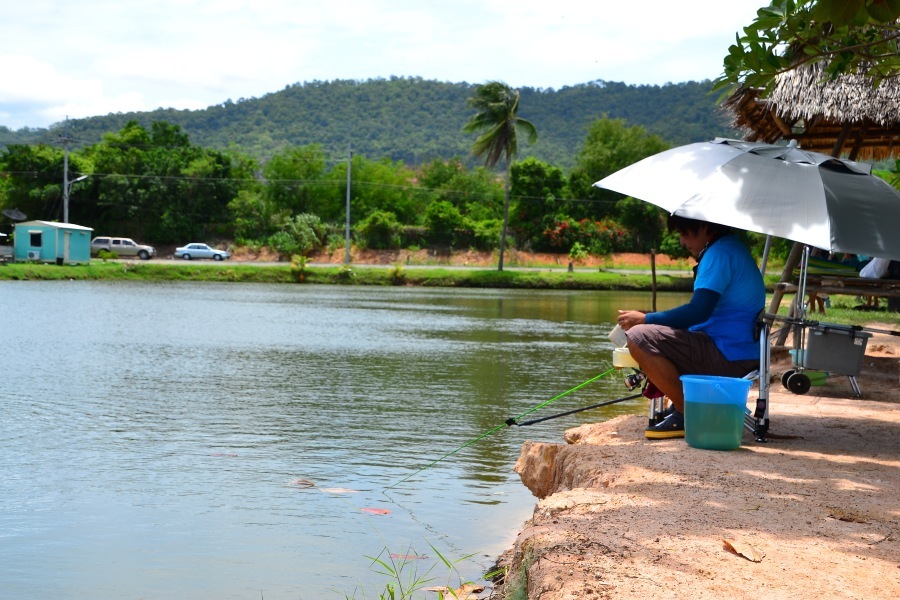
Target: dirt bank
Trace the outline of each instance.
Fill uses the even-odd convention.
[[[499,254],[493,252],[481,252],[469,250],[446,253],[430,249],[412,250],[365,250],[354,248],[351,253],[352,264],[381,265],[405,264],[412,265],[439,265],[496,268]],[[618,267],[631,267],[648,268],[650,263],[650,256],[646,254],[630,253],[619,253],[607,256],[591,256],[575,261],[574,266],[581,268]],[[566,254],[532,253],[512,249],[505,255],[505,264],[510,267],[558,266],[568,266],[569,259]],[[240,262],[265,261],[278,261],[279,256],[266,248],[252,249],[242,247],[234,249],[233,260]],[[344,264],[346,251],[342,248],[331,252],[321,252],[307,257],[311,264]],[[659,269],[674,268],[690,269],[690,263],[687,259],[676,260],[664,255],[657,255],[654,260]],[[170,256],[175,248],[158,248],[159,256]]]
[[[682,440],[647,441],[642,434],[647,416],[627,416],[566,431],[564,444],[526,443],[516,467],[525,485],[541,498],[513,547],[500,559],[509,569],[505,585],[495,591],[495,597],[510,597],[549,600],[596,598],[667,598],[715,599],[728,598],[900,598],[900,410],[898,350],[892,337],[876,335],[870,340],[859,381],[864,397],[856,400],[846,377],[835,378],[801,396],[790,394],[780,385],[780,373],[791,365],[783,354],[773,361],[771,441],[757,444],[745,432],[742,449],[725,453],[691,448]]]

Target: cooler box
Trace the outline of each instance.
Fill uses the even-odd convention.
[[[811,386],[824,386],[830,373],[826,371],[808,369],[803,372],[807,375],[810,381]],[[793,365],[803,366],[806,364],[804,351],[796,349],[789,350]]]
[[[855,330],[846,326],[819,323],[815,327],[810,327],[807,334],[805,351],[797,354],[795,363],[801,367],[815,370],[833,372],[855,377],[859,375],[868,339],[872,337],[871,333]]]
[[[688,445],[697,448],[719,450],[732,450],[740,447],[743,429],[745,409],[752,380],[702,375],[682,375],[681,379],[684,393],[685,438]]]

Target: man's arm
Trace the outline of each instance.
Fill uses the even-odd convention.
[[[695,290],[689,303],[666,311],[649,313],[645,317],[645,323],[664,325],[675,328],[685,329],[708,320],[712,314],[721,295],[717,292],[704,288]]]

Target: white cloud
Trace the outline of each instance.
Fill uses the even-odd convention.
[[[122,111],[143,110],[146,101],[138,91],[111,95],[105,90],[102,80],[95,78],[81,78],[59,72],[54,66],[27,56],[15,55],[0,55],[0,72],[9,76],[0,77],[0,120],[3,125],[13,120],[13,126],[44,126],[52,122],[60,121],[67,117],[83,117]],[[27,115],[33,121],[14,123],[22,115]]]
[[[476,83],[498,78],[514,86],[559,87],[597,80],[658,84],[716,77],[735,32],[751,21],[763,0],[698,0],[676,3],[666,0],[646,0],[640,3],[526,0],[457,0],[450,2],[419,0],[221,0],[150,0],[141,3],[116,0],[33,0],[6,7],[0,28],[6,54],[0,55],[0,125],[41,127],[62,119],[161,107],[201,108],[231,99],[257,97],[302,81],[407,76]]]

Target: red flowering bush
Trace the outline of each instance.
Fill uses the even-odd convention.
[[[571,219],[560,220],[544,231],[543,240],[548,249],[563,252],[568,252],[576,242],[588,249],[591,254],[598,255],[610,254],[614,252],[633,251],[631,247],[631,239],[627,231],[612,219],[603,219],[599,221],[594,221],[586,218],[579,221]]]

